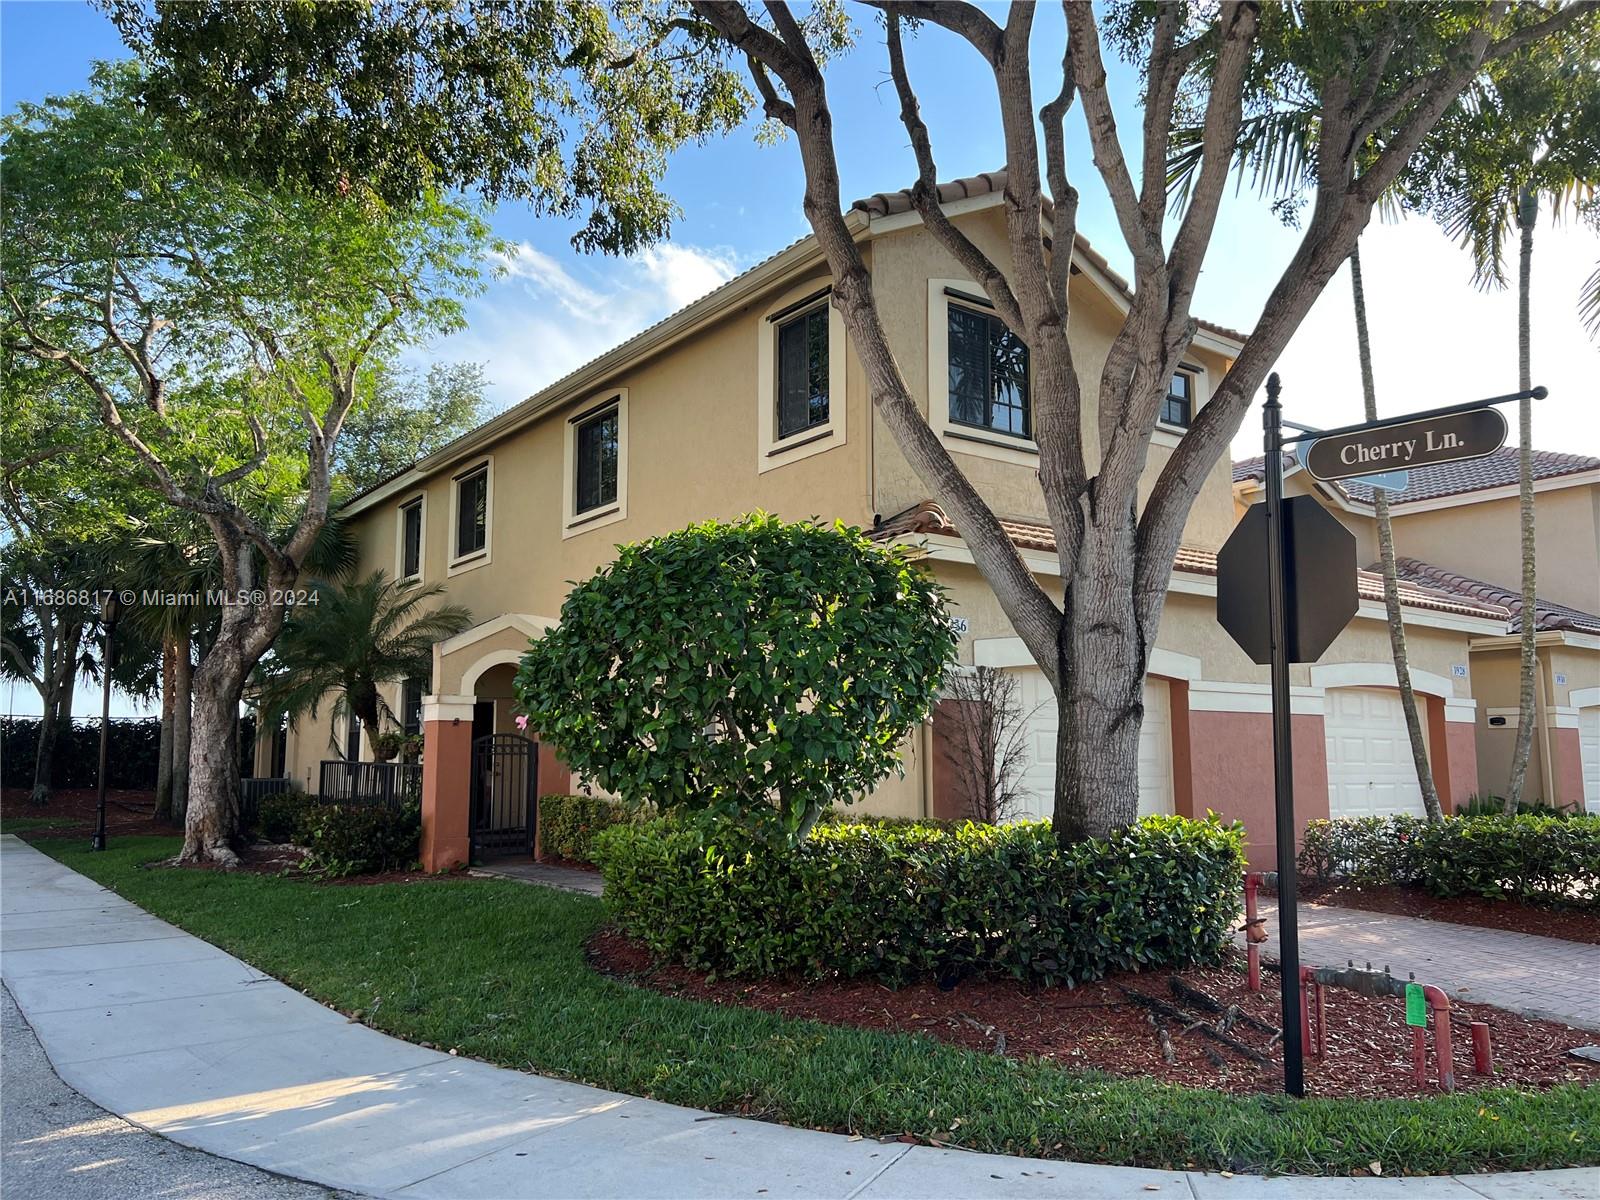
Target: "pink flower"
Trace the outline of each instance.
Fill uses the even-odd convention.
[[[526,731],[528,723],[528,716],[519,714],[515,718],[515,723],[519,731]]]

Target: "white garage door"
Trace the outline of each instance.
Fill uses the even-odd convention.
[[[1600,706],[1588,706],[1579,710],[1579,721],[1581,764],[1583,774],[1585,807],[1590,811],[1600,812]]]
[[[1332,688],[1326,692],[1325,726],[1330,816],[1349,817],[1400,814],[1425,815],[1398,691],[1388,689]]]
[[[1014,671],[1020,683],[1023,713],[1029,714],[1027,742],[1030,760],[1022,776],[1027,793],[1024,809],[1015,816],[1046,818],[1052,816],[1058,717],[1054,697],[1042,673],[1035,668],[1021,668]],[[1139,764],[1140,814],[1173,813],[1170,695],[1167,680],[1147,678],[1144,689],[1145,716],[1141,727]]]

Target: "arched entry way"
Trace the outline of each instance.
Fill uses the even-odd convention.
[[[569,773],[550,747],[537,744],[516,727],[514,677],[530,638],[540,636],[554,622],[522,614],[504,614],[435,645],[433,678],[437,693],[424,700],[423,863],[427,870],[448,869],[477,857],[508,855],[537,858],[537,796],[569,791]]]

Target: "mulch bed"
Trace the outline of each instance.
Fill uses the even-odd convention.
[[[928,1036],[968,1048],[1016,1057],[1039,1056],[1069,1067],[1237,1093],[1281,1091],[1282,1051],[1273,1031],[1279,1026],[1278,977],[1264,972],[1262,992],[1249,992],[1240,954],[1218,967],[1119,976],[1071,989],[1043,988],[1006,980],[967,979],[948,991],[926,982],[895,990],[871,981],[715,980],[680,966],[655,964],[643,946],[607,926],[588,943],[591,966],[605,974],[664,993],[843,1025]],[[1540,1089],[1566,1082],[1600,1083],[1600,1065],[1573,1059],[1567,1050],[1600,1040],[1597,1034],[1479,1004],[1453,1003],[1455,1074],[1460,1091],[1511,1084]],[[1430,1094],[1436,1090],[1433,1039],[1429,1034],[1429,1085],[1420,1090],[1412,1082],[1410,1040],[1402,999],[1370,999],[1345,989],[1327,989],[1328,1061],[1306,1060],[1306,1088],[1310,1095],[1378,1098]],[[1187,1020],[1158,1015],[1128,993],[1217,1022],[1218,1017],[1172,990],[1171,977],[1240,1013],[1224,1032],[1238,1048],[1195,1031],[1183,1033]],[[1491,1025],[1496,1071],[1490,1078],[1473,1075],[1469,1022],[1480,1020]],[[1171,1062],[1164,1055],[1152,1016],[1171,1038]]]
[[[302,869],[307,854],[303,849],[288,843],[258,842],[239,850],[240,864],[236,870],[252,874],[274,875],[298,874]],[[335,886],[358,886],[436,881],[442,878],[468,878],[465,868],[449,872],[431,873],[418,870],[402,870],[329,878],[307,873],[304,880]],[[188,863],[178,869],[203,870],[220,870],[214,863]]]
[[[36,806],[31,803],[29,789],[9,788],[0,793],[0,816],[6,819],[44,819],[74,823],[53,829],[22,830],[19,835],[29,839],[55,837],[84,837],[92,834],[96,819],[98,796],[97,789],[56,789],[48,805]],[[175,826],[154,819],[155,800],[153,791],[107,789],[107,836],[171,836],[181,831]]]
[[[1392,885],[1362,888],[1339,884],[1320,890],[1308,888],[1304,899],[1317,904],[1372,911],[1529,934],[1600,946],[1600,913],[1537,907],[1520,903],[1470,897],[1438,898],[1419,888],[1407,888]]]

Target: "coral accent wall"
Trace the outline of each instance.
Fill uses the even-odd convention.
[[[1551,766],[1555,782],[1554,795],[1544,798],[1548,802],[1564,805],[1574,805],[1581,811],[1584,806],[1584,786],[1582,770],[1580,732],[1575,728],[1556,728],[1550,730]]]
[[[1188,741],[1187,762],[1194,816],[1202,816],[1209,809],[1228,819],[1237,819],[1245,823],[1248,855],[1253,869],[1274,869],[1276,852],[1275,813],[1273,782],[1272,722],[1270,713],[1188,711],[1186,739],[1174,738],[1174,775],[1180,775],[1180,741]],[[1294,764],[1295,809],[1297,824],[1302,830],[1306,821],[1328,817],[1328,788],[1323,718],[1319,715],[1295,715],[1291,718]],[[1174,727],[1177,723],[1177,706],[1174,702]]]
[[[448,870],[468,863],[470,858],[469,801],[471,771],[472,729],[469,704],[467,719],[453,718],[425,721],[421,816],[422,820],[421,861],[425,871]]]
[[[1425,696],[1429,754],[1434,780],[1444,811],[1449,815],[1457,805],[1464,805],[1478,788],[1476,734],[1475,723],[1445,720],[1445,701],[1440,696]]]

